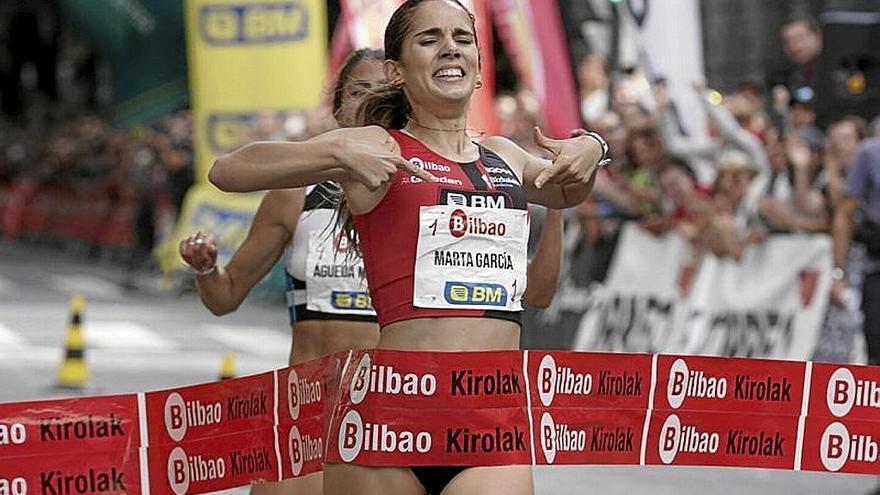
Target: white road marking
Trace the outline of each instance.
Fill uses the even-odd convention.
[[[83,324],[83,331],[87,350],[92,347],[107,349],[173,350],[180,347],[177,343],[167,339],[152,331],[143,325],[127,321],[94,321],[86,320]]]
[[[93,380],[102,375],[108,376],[118,373],[142,373],[180,375],[197,374],[199,382],[214,381],[220,372],[224,351],[189,350],[184,352],[152,351],[129,349],[86,349],[85,361]],[[36,373],[43,373],[53,381],[55,370],[63,363],[64,351],[61,347],[49,346],[27,346],[12,348],[0,346],[0,369],[8,368],[20,370],[26,367],[31,368]],[[280,368],[285,365],[272,362],[262,357],[243,354],[235,354],[235,376],[243,376],[271,370],[275,367]]]
[[[202,329],[205,336],[228,347],[249,353],[274,359],[280,359],[278,367],[284,366],[288,358],[291,342],[290,332],[283,332],[260,326],[221,325],[217,324],[203,324]]]
[[[91,297],[104,298],[119,298],[124,295],[124,291],[115,283],[111,282],[99,277],[84,275],[56,275],[51,277],[51,283],[57,290],[71,294],[80,294],[87,298]]]
[[[2,323],[0,323],[0,346],[5,347],[20,347],[26,345],[26,341],[16,332]]]

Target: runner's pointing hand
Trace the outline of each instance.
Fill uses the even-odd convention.
[[[340,145],[337,151],[337,157],[346,167],[351,177],[371,190],[375,190],[379,188],[385,183],[393,179],[398,169],[429,182],[437,182],[437,178],[428,172],[412,164],[401,156],[399,145],[385,130],[377,126],[343,129],[336,131],[337,138]]]
[[[562,140],[547,138],[538,127],[534,127],[533,138],[535,143],[550,153],[551,157],[551,165],[544,169],[535,180],[535,186],[540,189],[548,182],[555,184],[568,184],[582,182],[589,182],[599,167],[599,162],[603,155],[603,148],[596,139],[587,134]]]

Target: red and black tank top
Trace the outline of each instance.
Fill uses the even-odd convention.
[[[397,130],[389,130],[390,135],[398,142],[404,158],[438,178],[439,182],[426,182],[403,171],[398,171],[386,195],[374,209],[364,215],[354,215],[353,220],[357,230],[374,309],[378,316],[380,326],[415,318],[448,317],[487,317],[504,319],[521,323],[521,311],[503,311],[479,309],[451,308],[436,309],[416,307],[413,303],[415,266],[419,231],[420,208],[424,206],[446,205],[479,208],[527,209],[524,191],[516,175],[500,156],[478,144],[480,156],[476,162],[458,163],[445,158],[432,151],[411,135]]]

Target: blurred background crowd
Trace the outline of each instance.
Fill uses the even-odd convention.
[[[567,241],[566,255],[576,268],[577,283],[601,282],[607,274],[622,224],[633,221],[657,236],[673,231],[687,238],[695,256],[707,252],[723,258],[740,259],[749,245],[759,244],[773,234],[830,232],[834,211],[842,197],[855,152],[868,137],[880,137],[880,52],[860,49],[880,42],[880,9],[875,2],[792,1],[782,2],[707,0],[698,4],[702,30],[703,77],[694,77],[677,93],[690,92],[690,99],[674,98],[666,75],[652,70],[639,55],[626,57],[626,25],[620,18],[630,2],[602,0],[560,1],[582,126],[602,134],[611,146],[612,165],[601,172],[591,199],[565,214],[568,225],[577,230],[577,239]],[[194,127],[186,97],[167,102],[155,114],[132,120],[121,119],[116,82],[124,60],[94,40],[68,15],[70,2],[21,0],[0,5],[0,235],[7,241],[48,245],[87,259],[119,263],[130,271],[155,270],[150,251],[172,230],[188,189],[195,182]],[[546,125],[536,93],[519,82],[503,49],[496,43],[495,111],[502,133],[532,151],[531,127]],[[334,126],[326,104],[303,113],[264,111],[226,132],[227,147],[265,139],[303,139]],[[854,248],[847,277],[858,286],[859,264],[866,256]],[[833,9],[862,12],[848,26],[832,16]],[[687,127],[689,115],[699,115],[707,124],[698,134]],[[532,345],[566,346],[571,334]],[[330,29],[339,17],[339,5],[328,2]],[[633,2],[660,9],[659,2]]]

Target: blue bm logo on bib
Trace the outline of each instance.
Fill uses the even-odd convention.
[[[343,309],[358,310],[373,311],[371,300],[368,292],[348,291],[337,291],[333,290],[331,296],[331,304],[336,309]]]
[[[499,284],[450,281],[446,281],[444,292],[444,297],[447,303],[458,305],[481,305],[506,306],[508,295],[505,287]]]

